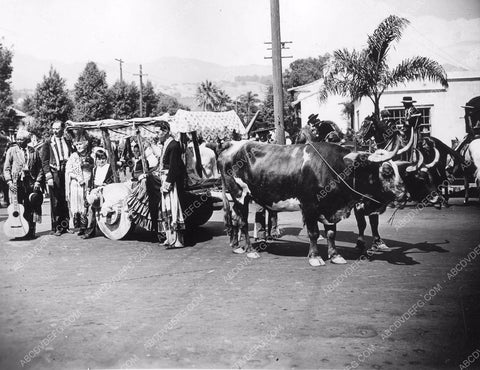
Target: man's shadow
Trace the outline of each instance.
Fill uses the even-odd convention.
[[[184,242],[185,246],[193,246],[197,244],[211,240],[217,236],[226,235],[224,223],[211,221],[201,226],[187,228],[184,235]],[[146,242],[159,243],[158,239],[154,233],[145,229],[136,226],[135,229],[128,234],[123,240],[139,241]],[[103,236],[101,232],[98,233]]]

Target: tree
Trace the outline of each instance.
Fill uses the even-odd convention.
[[[400,40],[403,31],[410,22],[406,19],[391,15],[381,22],[372,35],[368,37],[368,43],[366,48],[360,51],[335,50],[330,70],[325,76],[324,87],[320,92],[320,98],[325,99],[329,93],[337,94],[350,97],[354,101],[366,96],[373,102],[375,118],[380,119],[380,98],[386,89],[409,81],[426,79],[441,83],[443,87],[448,87],[446,72],[438,62],[425,57],[417,56],[403,61],[397,66],[390,70],[387,64],[387,57],[392,43]]]
[[[91,121],[109,118],[111,114],[111,99],[110,99],[108,86],[106,80],[106,74],[104,71],[100,71],[94,62],[88,62],[84,70],[81,74],[74,88],[74,95],[75,103],[74,118],[78,121]]]
[[[51,67],[48,76],[44,76],[42,82],[37,85],[34,95],[33,100],[34,109],[33,114],[38,121],[39,126],[43,128],[43,133],[47,133],[52,123],[57,120],[64,122],[70,118],[73,108],[73,103],[65,86],[65,80],[61,78],[58,72]]]
[[[147,117],[151,117],[156,116],[156,110],[158,103],[158,97],[154,90],[154,88],[151,82],[152,81],[147,80],[147,81],[143,88],[143,108],[144,116]]]
[[[140,116],[139,115],[139,91],[137,87],[133,82],[128,84],[124,81],[117,81],[110,90],[110,94],[112,107],[112,115],[114,119],[128,119]]]
[[[300,59],[296,60],[290,64],[289,69],[286,70],[283,79],[286,90],[287,89],[307,84],[317,80],[323,77],[323,72],[325,67],[330,57],[328,53],[323,56],[319,56],[318,58],[312,58]]]
[[[13,69],[12,64],[13,52],[0,43],[0,129],[7,131],[16,123],[10,109],[13,103],[11,84],[11,78]]]
[[[22,101],[20,109],[27,114],[33,116],[35,111],[35,106],[34,97],[31,95],[27,95]]]
[[[292,98],[286,92],[284,88],[284,105],[283,109],[284,117],[284,123],[285,129],[292,137],[297,133],[299,129],[297,125],[293,109],[291,109]],[[274,121],[274,108],[273,89],[273,85],[269,85],[267,91],[264,101],[260,108],[260,114],[263,120],[264,121],[273,125]]]
[[[157,96],[158,98],[158,103],[156,109],[156,115],[160,115],[164,113],[169,113],[170,115],[174,115],[178,109],[190,110],[190,108],[178,102],[176,98],[166,94],[159,92]]]
[[[196,102],[197,102],[199,107],[200,107],[205,111],[214,111],[218,103],[218,90],[217,86],[210,81],[206,80],[205,82],[201,82],[199,86],[197,87],[197,91],[195,97]]]
[[[231,97],[223,90],[218,88],[217,93],[217,103],[214,108],[215,111],[226,111],[232,108],[233,103]]]
[[[253,91],[248,91],[248,92],[238,97],[237,101],[241,104],[237,109],[242,115],[245,123],[248,124],[250,121],[253,115],[258,109],[258,104],[262,101],[258,98],[258,94],[251,92]]]

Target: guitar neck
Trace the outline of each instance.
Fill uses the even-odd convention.
[[[18,211],[18,198],[17,193],[13,193],[12,196],[12,201],[13,207],[15,211]],[[18,192],[18,189],[17,190]]]

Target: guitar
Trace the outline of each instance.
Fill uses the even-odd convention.
[[[10,192],[11,198],[11,202],[7,209],[8,213],[8,218],[5,222],[4,227],[4,232],[7,237],[11,239],[17,238],[21,238],[27,235],[29,229],[29,225],[27,221],[23,216],[24,212],[24,206],[18,203],[17,194]]]

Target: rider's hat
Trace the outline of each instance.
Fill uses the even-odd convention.
[[[413,98],[409,96],[405,96],[404,98],[403,96],[402,103],[415,103],[416,101],[412,99]]]
[[[318,114],[313,114],[313,113],[309,115],[308,118],[307,122],[309,123],[314,122],[318,120]]]

